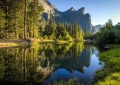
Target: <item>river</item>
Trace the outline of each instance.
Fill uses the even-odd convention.
[[[91,83],[94,82],[95,72],[103,68],[103,62],[99,60],[99,49],[92,45],[88,45],[81,43],[77,43],[61,44],[63,45],[57,44],[47,43],[45,44],[41,44],[36,46],[30,47],[8,47],[0,48],[0,84],[11,85],[15,84],[16,85],[20,85],[24,84],[31,85],[46,85],[51,84],[54,82],[63,81],[67,81],[71,79],[76,79],[80,81],[82,83],[86,85]]]

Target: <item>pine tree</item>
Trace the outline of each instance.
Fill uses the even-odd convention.
[[[39,21],[40,15],[43,10],[43,9],[40,5],[38,0],[31,0],[30,4],[29,2],[29,6],[28,10],[29,8],[28,13],[28,20],[27,24],[29,29],[29,37],[38,38],[39,37],[39,33],[37,32],[39,32],[38,27],[39,29],[39,23],[40,25]]]
[[[73,31],[73,38],[76,39],[77,39],[78,26],[76,19],[74,22],[73,28],[74,26]]]
[[[5,31],[4,27],[5,29],[5,25],[6,21],[5,18],[5,14],[0,8],[0,38],[4,38],[5,34],[4,30]]]

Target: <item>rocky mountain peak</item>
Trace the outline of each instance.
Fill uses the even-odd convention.
[[[85,11],[85,7],[83,7],[79,9],[78,12],[83,14],[87,13]]]
[[[74,7],[72,7],[68,10],[70,11],[73,12],[71,11],[76,11]]]
[[[91,22],[91,18],[88,12],[87,14],[85,11],[85,7],[83,7],[76,11],[74,7],[72,7],[66,11],[65,12],[61,12],[55,8],[56,7],[52,5],[49,1],[45,0],[39,0],[40,4],[41,6],[42,4],[42,8],[43,7],[45,11],[44,10],[43,17],[46,19],[44,20],[49,20],[51,17],[55,19],[56,23],[61,22],[65,22],[73,24],[73,23],[76,19],[80,25],[81,26],[83,31],[85,31],[85,29],[86,29],[91,32],[91,30],[93,27]]]
[[[89,13],[86,13],[85,16],[89,18],[90,17],[91,17]]]

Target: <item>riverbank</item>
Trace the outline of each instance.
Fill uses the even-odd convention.
[[[74,40],[70,41],[60,40],[53,40],[43,39],[39,39],[32,38],[24,40],[22,39],[16,39],[12,40],[4,39],[2,40],[1,38],[0,43],[0,47],[4,47],[17,46],[24,46],[35,45],[39,43],[53,43],[60,44],[64,44],[72,42],[77,42]],[[76,41],[79,42],[85,42],[83,41]]]
[[[1,40],[0,41],[0,47],[5,47],[18,46],[25,46],[29,45],[29,41],[27,40],[18,39],[14,40],[3,39]]]
[[[76,42],[75,41],[71,41],[61,40],[51,40],[43,39],[45,40],[40,40],[39,44],[40,43],[53,43],[60,44],[64,44],[72,42]]]
[[[105,67],[101,70],[96,73],[95,81],[95,85],[119,85],[120,79],[120,50],[119,45],[118,47],[114,47],[109,50],[106,51],[101,53],[100,55],[100,59],[105,63]]]

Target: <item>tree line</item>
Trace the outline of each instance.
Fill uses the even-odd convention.
[[[78,21],[74,21],[74,24],[62,23],[60,23],[56,24],[55,20],[51,19],[49,21],[45,21],[42,16],[42,12],[44,11],[42,7],[39,3],[39,0],[0,0],[0,38],[5,39],[21,39],[34,38],[49,39],[58,40],[56,39],[63,40],[77,40],[82,41],[84,33],[82,32],[82,28],[80,26],[77,22]]]
[[[31,38],[29,37],[37,38],[39,35],[38,34],[39,18],[42,11],[43,10],[41,6],[40,5],[38,0],[0,0],[0,38],[11,39],[11,38],[16,39],[22,39]]]
[[[59,40],[66,40],[71,41],[75,40],[78,41],[82,41],[83,39],[84,34],[81,27],[77,22],[76,19],[73,24],[64,23],[60,22],[57,24],[56,23],[54,19],[50,19],[47,23],[44,19],[41,19],[41,24],[39,30],[40,36],[44,39]]]
[[[108,20],[110,21],[106,22],[103,28],[101,28],[100,33],[99,31],[96,35],[95,33],[95,44],[101,47],[103,47],[108,44],[119,44],[120,42],[120,25],[116,25],[114,26],[112,22],[112,20]]]

